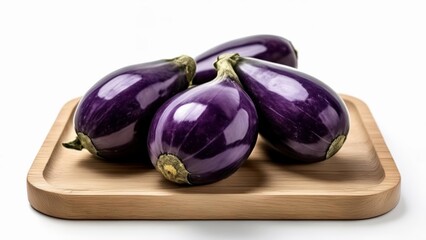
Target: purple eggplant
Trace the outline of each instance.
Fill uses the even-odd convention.
[[[297,52],[296,50],[290,41],[282,37],[273,35],[254,35],[229,41],[212,48],[196,57],[195,59],[197,63],[197,70],[192,83],[195,85],[201,84],[211,80],[216,76],[216,71],[213,65],[216,61],[218,56],[224,53],[239,53],[240,56],[252,57],[277,63],[282,64],[296,68],[297,66]]]
[[[181,184],[199,185],[213,183],[228,177],[236,171],[248,157],[253,149],[257,138],[257,126],[258,118],[254,104],[241,87],[237,77],[228,62],[224,62],[224,65],[219,65],[217,77],[208,83],[193,87],[167,101],[157,112],[153,119],[148,136],[148,148],[152,164],[168,180]]]
[[[178,93],[188,88],[195,72],[195,61],[189,57],[184,55],[173,59],[161,60],[124,67],[109,74],[100,80],[83,96],[78,105],[74,117],[74,125],[77,136],[73,142],[63,143],[65,147],[78,150],[85,148],[94,155],[109,160],[118,160],[122,161],[133,160],[145,161],[149,163],[146,144],[146,138],[150,122],[157,109],[167,100]]]
[[[345,104],[341,98],[333,89],[314,77],[290,67],[252,58],[242,57],[237,54],[224,54],[219,59],[229,61],[233,66],[245,90],[250,96],[256,106],[259,117],[259,132],[270,144],[287,158],[307,162],[315,162],[324,160],[329,158],[339,151],[346,139],[350,125],[348,112]]]

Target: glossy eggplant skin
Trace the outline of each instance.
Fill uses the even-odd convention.
[[[74,127],[78,136],[73,143],[80,144],[80,149],[85,148],[94,155],[108,160],[119,161],[133,160],[149,162],[146,145],[146,138],[150,122],[156,110],[168,99],[187,88],[195,70],[190,70],[187,66],[195,67],[193,59],[186,56],[182,56],[174,59],[156,61],[124,67],[109,74],[97,82],[81,99],[74,115]],[[63,143],[66,148],[68,143]],[[74,148],[72,144],[68,148]]]
[[[227,77],[216,79],[205,84],[193,87],[171,99],[162,106],[155,115],[151,125],[148,137],[148,148],[152,164],[163,174],[165,178],[171,181],[182,184],[198,185],[216,182],[229,176],[235,172],[249,156],[254,147],[257,137],[257,114],[253,103],[237,82]],[[168,176],[164,172],[167,167],[160,162],[161,156],[173,156],[178,161],[182,163],[186,173],[180,180],[173,176]],[[176,172],[173,168],[171,172]]]
[[[259,115],[259,132],[270,144],[287,158],[305,162],[315,162],[327,159],[334,155],[342,146],[349,131],[350,124],[348,111],[344,102],[336,92],[324,83],[314,77],[290,67],[252,58],[236,57],[234,68],[244,88],[255,104]]]
[[[237,53],[241,56],[251,57],[282,64],[296,68],[298,62],[296,50],[290,41],[282,37],[274,35],[254,35],[237,39],[223,43],[210,49],[196,57],[195,59],[197,63],[197,71],[192,83],[195,85],[201,84],[211,80],[216,77],[216,71],[213,65],[216,61],[218,56],[224,53]]]

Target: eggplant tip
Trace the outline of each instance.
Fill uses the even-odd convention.
[[[327,151],[326,155],[326,159],[328,159],[334,155],[340,150],[344,143],[346,139],[346,136],[344,135],[339,135],[332,141]]]
[[[214,64],[215,69],[216,67],[217,73],[217,77],[215,78],[220,78],[229,77],[239,84],[241,85],[240,81],[233,67],[234,67],[237,61],[239,60],[240,56],[238,53],[226,53],[218,56],[216,61]]]
[[[196,64],[195,60],[191,57],[186,55],[182,55],[178,57],[171,60],[179,66],[184,67],[185,67],[185,72],[187,80],[190,85],[192,85],[192,81],[195,75],[196,69]]]
[[[170,154],[161,154],[158,158],[156,165],[157,170],[168,180],[179,184],[192,184],[188,181],[188,177],[189,173],[186,169],[184,165],[178,157],[174,155]]]
[[[78,150],[82,150],[83,148],[83,147],[78,137],[76,137],[76,139],[72,141],[63,143],[62,144],[63,147],[70,149]]]
[[[85,135],[84,133],[78,132],[77,135],[76,139],[72,141],[66,143],[62,143],[62,145],[66,148],[77,150],[82,150],[83,148],[87,150],[94,155],[97,155],[97,150],[93,144],[89,136]]]

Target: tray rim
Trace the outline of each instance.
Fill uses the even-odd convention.
[[[78,190],[58,188],[48,182],[44,177],[44,172],[52,154],[58,143],[58,140],[65,130],[65,126],[69,120],[74,115],[69,115],[76,107],[80,97],[77,97],[66,102],[60,111],[54,123],[48,133],[27,174],[27,187],[28,199],[32,207],[38,211],[54,217],[83,219],[79,217],[70,216],[59,211],[52,211],[50,204],[54,203],[61,204],[65,207],[72,207],[72,203],[79,197],[91,197],[95,196],[116,197],[122,197],[124,196],[140,198],[149,198],[161,196],[157,194],[127,194],[123,196],[121,192],[116,194],[109,192],[104,194]],[[393,158],[371,113],[367,105],[361,100],[355,97],[345,94],[339,94],[343,99],[353,103],[360,116],[364,126],[371,126],[365,129],[377,155],[379,161],[384,172],[383,180],[378,184],[361,191],[352,191],[341,195],[337,194],[332,196],[346,202],[348,197],[357,197],[360,202],[369,201],[376,198],[384,198],[388,200],[382,206],[368,214],[357,217],[352,217],[346,219],[359,219],[375,217],[388,212],[394,208],[398,203],[400,197],[401,177]],[[260,197],[270,196],[273,197],[282,196],[282,194],[268,194],[255,192],[253,193],[229,193],[223,194],[237,199],[241,199],[242,195],[248,195]],[[158,219],[219,219],[215,217],[212,218],[184,217],[175,216],[170,218],[166,216],[158,217]],[[294,196],[310,198],[318,198],[330,196],[326,194],[322,195],[316,194],[295,194]],[[132,217],[118,217],[118,219],[157,219],[150,217],[134,216]],[[302,217],[301,219],[345,219],[347,218],[339,218],[329,217],[325,218],[317,217],[310,217],[306,218]],[[262,218],[243,217],[235,219],[269,219],[264,217]],[[191,193],[191,196],[200,196],[205,195],[205,193]],[[280,219],[299,219],[297,216],[288,218],[277,218]],[[174,195],[179,195],[183,196],[187,194],[175,192]],[[101,219],[97,217],[91,218],[83,218],[85,219]],[[116,217],[105,217],[108,219],[112,219]],[[270,219],[277,219],[275,216]]]

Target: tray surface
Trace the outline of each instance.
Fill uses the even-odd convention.
[[[226,179],[210,185],[188,187],[176,185],[166,180],[152,168],[138,163],[116,163],[103,161],[92,156],[86,151],[76,151],[63,148],[60,143],[76,138],[73,126],[73,114],[79,99],[72,100],[64,105],[32,165],[27,175],[27,187],[29,201],[32,207],[41,212],[51,216],[70,219],[360,219],[378,216],[391,210],[397,205],[400,193],[400,175],[391,155],[373,118],[366,104],[354,97],[342,95],[350,113],[351,127],[347,140],[342,149],[330,159],[322,162],[307,164],[297,164],[280,161],[280,155],[270,149],[260,136],[251,156],[236,173]]]

